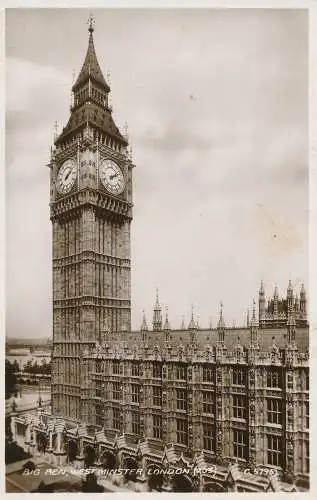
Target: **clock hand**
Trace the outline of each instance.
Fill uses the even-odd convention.
[[[70,170],[69,170],[65,178],[65,180],[66,182],[71,172]]]
[[[111,180],[118,176],[118,172],[112,175],[110,175],[110,180]]]

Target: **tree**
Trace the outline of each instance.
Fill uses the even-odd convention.
[[[19,364],[18,364],[17,360],[14,360],[13,365],[13,371],[15,372],[19,372],[20,370]]]
[[[15,391],[15,386],[17,382],[17,379],[15,374],[13,365],[10,361],[6,359],[5,362],[5,398],[8,399]]]

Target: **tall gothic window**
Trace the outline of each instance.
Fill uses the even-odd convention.
[[[213,369],[212,367],[207,365],[208,366],[203,366],[203,382],[214,382],[214,374]]]
[[[132,376],[139,377],[140,371],[139,363],[135,362],[133,362],[132,365]]]
[[[215,450],[215,429],[213,424],[211,423],[203,423],[203,449],[209,451],[214,452]]]
[[[102,386],[100,382],[96,382],[96,397],[101,398],[103,394]]]
[[[157,439],[161,439],[162,437],[162,417],[159,415],[153,415],[153,437]]]
[[[113,374],[119,375],[120,373],[120,362],[118,361],[113,361],[112,368]]]
[[[179,380],[186,380],[186,365],[182,364],[178,364],[176,368],[176,379]]]
[[[186,391],[182,389],[177,389],[176,392],[176,397],[177,409],[180,410],[187,410],[187,398]]]
[[[140,434],[140,417],[138,412],[134,411],[132,413],[131,411],[132,417],[132,433],[138,435]]]
[[[103,416],[103,409],[102,405],[96,405],[96,425],[99,426],[103,426],[104,421]]]
[[[162,391],[161,387],[153,386],[153,406],[162,406]]]
[[[246,458],[247,450],[246,441],[247,443],[247,436],[246,431],[240,430],[233,430],[233,449],[234,457],[238,458],[242,458],[244,459]]]
[[[211,391],[204,391],[202,392],[203,400],[203,413],[205,414],[214,415],[215,413],[215,404],[214,393]]]
[[[153,378],[162,378],[162,367],[161,363],[155,362],[154,362],[152,366],[152,374]]]
[[[139,384],[132,384],[132,402],[135,403],[139,403],[140,399],[140,388]]]
[[[120,430],[120,409],[118,408],[113,408],[113,428],[117,430]]]
[[[241,395],[233,395],[233,401],[232,399],[233,407],[232,405],[233,413],[233,417],[237,419],[245,419],[246,417],[246,400],[245,396]]]
[[[188,434],[187,421],[183,419],[177,419],[177,443],[180,444],[187,445],[188,441]]]
[[[113,400],[120,400],[120,383],[118,382],[113,382],[113,389],[112,394]]]
[[[276,369],[268,369],[266,373],[267,375],[267,387],[276,388],[282,388],[282,375],[280,371]]]
[[[282,425],[282,402],[280,399],[272,398],[268,398],[267,401],[267,421],[270,423]]]
[[[246,382],[246,377],[245,370],[241,368],[235,368],[234,367],[233,372],[232,384],[235,385],[241,386],[245,386]]]
[[[304,390],[309,391],[309,371],[308,369],[306,373],[305,371],[305,386]]]
[[[282,462],[282,441],[280,436],[271,435],[267,435],[267,459],[268,465],[281,466]]]
[[[304,425],[305,429],[309,429],[309,403],[307,400],[304,404],[304,410],[305,414],[304,421]]]

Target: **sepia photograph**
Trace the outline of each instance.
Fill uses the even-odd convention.
[[[5,394],[5,487],[7,493],[114,492],[188,493],[193,492],[310,492],[309,355],[310,308],[309,267],[309,10],[304,8],[94,8],[7,8],[5,12],[6,107],[5,118],[5,251],[6,255]]]

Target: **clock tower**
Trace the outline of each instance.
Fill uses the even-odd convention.
[[[50,160],[50,210],[52,226],[53,252],[53,358],[52,381],[52,414],[86,422],[87,405],[85,401],[89,399],[90,388],[81,368],[83,353],[97,343],[103,342],[106,331],[119,332],[131,329],[130,268],[130,225],[132,218],[132,171],[133,165],[128,150],[128,141],[120,132],[113,119],[109,98],[110,89],[102,73],[95,52],[93,36],[93,20],[90,18],[88,48],[82,68],[72,88],[72,103],[70,117],[60,135],[56,137]]]

